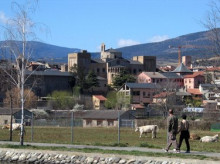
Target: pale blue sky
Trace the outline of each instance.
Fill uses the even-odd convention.
[[[200,22],[200,21],[205,19],[208,11],[211,0],[38,0],[38,5],[37,10],[32,17],[35,22],[40,22],[46,24],[50,31],[49,35],[37,33],[37,35],[41,40],[43,42],[59,46],[84,49],[90,51],[99,51],[100,43],[105,43],[107,48],[116,48],[136,44],[146,43],[165,40],[164,39],[179,37],[178,36],[206,30]],[[3,24],[6,19],[12,17],[11,4],[12,0],[0,0],[0,24]],[[24,0],[15,1],[20,3]]]

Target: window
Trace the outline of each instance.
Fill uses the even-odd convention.
[[[143,93],[143,97],[145,97],[146,93],[144,91]]]
[[[97,126],[102,126],[102,120],[97,120]]]
[[[136,69],[135,70],[134,68],[133,73],[136,74]]]
[[[104,69],[103,67],[102,72],[105,72],[105,68]]]
[[[136,96],[140,95],[140,91],[133,91],[133,95]]]
[[[97,73],[99,73],[100,69],[98,67],[97,69]]]
[[[108,126],[113,126],[114,124],[113,120],[108,120]]]
[[[155,83],[155,79],[151,79],[153,80],[153,83]]]
[[[4,120],[4,124],[8,124],[8,120]]]
[[[91,125],[92,124],[92,120],[86,120],[86,125]]]

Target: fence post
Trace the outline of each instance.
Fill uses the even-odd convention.
[[[73,144],[74,133],[73,130],[74,122],[73,115],[74,115],[72,110],[71,119],[71,143]]]
[[[120,144],[120,111],[118,109],[118,144]]]
[[[31,123],[31,142],[33,142],[33,133],[34,133],[33,129],[34,117],[32,112]]]

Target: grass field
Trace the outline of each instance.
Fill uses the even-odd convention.
[[[116,146],[134,146],[141,147],[158,148],[160,149],[166,147],[166,130],[160,129],[156,139],[151,139],[151,134],[148,134],[147,137],[143,136],[142,138],[139,138],[139,133],[134,131],[134,129],[126,128],[121,128],[120,133],[120,145],[117,144],[118,140],[118,128],[89,128],[75,127],[73,131],[74,133],[73,144],[82,145],[93,145]],[[33,142],[48,143],[56,143],[71,144],[71,128],[63,127],[34,127]],[[220,142],[210,143],[200,143],[198,140],[194,141],[190,140],[191,150],[194,151],[220,152]],[[0,140],[5,140],[3,141],[9,140],[9,130],[4,129],[0,129]],[[191,133],[195,133],[202,137],[206,135],[214,135],[218,132],[204,131],[191,131]],[[30,127],[26,127],[25,142],[31,142],[31,131]],[[13,141],[19,141],[19,131],[15,131],[13,134]],[[183,143],[182,150],[185,150],[185,143]]]

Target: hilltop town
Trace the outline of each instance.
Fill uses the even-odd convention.
[[[45,62],[35,61],[29,62],[25,70],[25,76],[29,77],[24,89],[31,90],[31,97],[25,105],[26,110],[39,111],[53,111],[64,113],[71,111],[80,112],[85,111],[82,117],[87,120],[84,126],[115,126],[112,120],[107,118],[117,114],[117,110],[121,110],[122,114],[128,113],[133,116],[132,119],[141,119],[155,116],[166,117],[169,108],[175,108],[178,113],[184,112],[195,113],[199,115],[203,114],[203,117],[207,119],[215,119],[217,122],[220,118],[220,76],[220,67],[210,66],[194,66],[192,60],[191,56],[179,56],[178,64],[163,66],[158,66],[156,56],[135,56],[130,60],[122,57],[122,52],[112,49],[107,49],[104,43],[101,46],[100,58],[91,58],[91,54],[84,50],[77,52],[68,54],[68,63],[59,65],[51,65]],[[9,93],[5,86],[9,83],[2,81],[1,96],[1,103],[3,109],[10,107]],[[9,117],[1,117],[1,125],[9,123]],[[1,66],[6,67],[8,61],[1,61]],[[100,118],[96,118],[94,122],[88,121],[99,115],[100,112]],[[93,117],[89,118],[86,113],[92,113]],[[14,108],[19,108],[18,104],[13,103]],[[0,110],[1,114],[4,115],[5,110]],[[17,97],[13,95],[13,101],[15,101]],[[195,119],[194,114],[191,119]],[[127,119],[132,117],[128,116]]]

